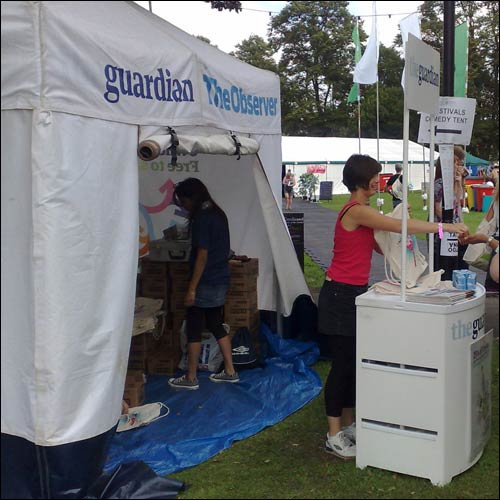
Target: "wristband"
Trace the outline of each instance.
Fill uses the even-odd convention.
[[[443,227],[442,222],[439,222],[438,225],[438,234],[440,239],[444,238],[443,237]]]
[[[493,240],[494,239],[493,236],[489,236],[487,241],[486,244],[487,245],[491,248],[491,243]]]

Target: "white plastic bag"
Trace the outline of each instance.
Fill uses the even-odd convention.
[[[217,341],[211,332],[206,331],[202,333],[201,348],[198,364],[198,369],[201,370],[213,372],[218,371],[223,361],[223,356],[221,352]],[[180,335],[182,355],[179,363],[178,368],[182,370],[187,370],[188,366],[187,347],[186,322],[184,321],[181,327]],[[229,325],[223,323],[223,326],[228,334],[230,329]]]
[[[375,239],[385,257],[385,266],[387,280],[399,283],[401,279],[402,268],[401,264],[402,236],[400,233],[394,233],[375,229],[374,233]],[[414,235],[408,235],[406,243],[406,287],[411,288],[415,287],[419,278],[425,271],[427,267],[427,262],[424,255],[420,251],[418,247],[417,241]],[[400,219],[402,218],[402,211],[403,205],[399,204],[387,216]],[[389,264],[389,270],[386,268]]]

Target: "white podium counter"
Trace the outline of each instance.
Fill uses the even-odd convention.
[[[399,296],[387,296],[370,291],[357,298],[356,418],[357,468],[372,466],[397,472],[430,479],[433,484],[442,485],[449,483],[454,476],[468,469],[479,459],[490,434],[491,414],[491,367],[492,331],[486,333],[484,328],[485,288],[478,284],[474,297],[453,305],[436,305],[402,302]]]

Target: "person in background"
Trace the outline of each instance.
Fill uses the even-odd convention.
[[[295,177],[292,173],[290,169],[289,169],[283,179],[282,184],[284,185],[285,199],[285,210],[292,210],[293,194],[293,190],[296,183]]]
[[[498,186],[499,171],[499,167],[498,163],[494,163],[491,168],[490,170],[489,179],[494,185],[495,187]]]
[[[492,234],[476,233],[462,238],[461,243],[464,245],[481,243],[485,243],[492,249],[485,280],[485,288],[487,292],[498,293],[499,291],[498,278],[498,257],[499,235],[499,192],[500,188],[498,182],[495,188],[493,200],[484,218],[488,221],[495,217],[496,225],[496,231]]]
[[[494,282],[498,284],[499,284],[499,264],[498,245],[494,252],[494,254],[490,262],[489,275]]]
[[[186,330],[188,341],[188,373],[178,378],[169,378],[169,386],[180,389],[198,389],[197,369],[201,350],[201,341],[204,319],[208,328],[216,338],[224,360],[224,370],[209,377],[212,382],[239,382],[239,377],[234,368],[232,360],[231,340],[223,325],[223,308],[229,285],[229,272],[230,238],[227,217],[223,210],[215,203],[204,184],[197,178],[189,178],[177,184],[174,193],[174,202],[189,212],[189,230],[191,235],[190,280],[184,301],[186,308]]]
[[[464,197],[465,187],[465,178],[467,174],[464,164],[465,152],[461,147],[454,145],[454,161],[453,212],[452,223],[459,223],[463,222],[462,206]],[[440,158],[437,159],[435,167],[434,192],[434,222],[442,222],[443,181],[441,163]],[[457,269],[468,269],[468,264],[462,259],[468,245],[459,242],[458,247],[458,260]],[[434,238],[434,271],[440,270],[440,239]]]
[[[338,215],[334,232],[333,258],[327,272],[318,300],[318,325],[319,333],[327,336],[332,359],[332,363],[324,389],[328,430],[325,445],[325,451],[343,459],[353,459],[356,454],[356,437],[354,424],[356,356],[356,311],[355,300],[357,296],[367,291],[373,250],[380,251],[374,240],[374,229],[398,233],[402,232],[402,220],[382,215],[375,209],[369,206],[369,199],[378,192],[378,176],[382,166],[370,156],[355,154],[348,159],[343,170],[343,182],[351,193],[349,201],[343,206]],[[443,224],[412,219],[408,219],[407,230],[409,234],[422,233],[437,233],[443,230],[453,233],[467,234],[468,228],[463,224]]]
[[[392,198],[392,202],[393,210],[398,204],[402,203],[402,198],[399,198],[399,193],[395,192],[393,193],[392,189],[395,182],[398,178],[401,183],[403,182],[402,171],[402,167],[400,163],[396,163],[395,168],[396,173],[389,178],[384,188],[384,192],[391,194]]]

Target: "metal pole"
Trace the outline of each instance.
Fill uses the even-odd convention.
[[[407,104],[406,91],[404,94],[404,110],[403,133],[403,179],[402,222],[401,235],[402,239],[401,252],[401,300],[405,302],[406,296],[406,257],[407,227],[408,201],[408,158],[409,136],[409,110]]]
[[[434,221],[435,206],[434,197],[435,190],[434,187],[434,154],[435,150],[434,135],[432,132],[430,135],[430,143],[429,148],[430,152],[429,161],[429,184],[428,195],[429,217],[430,222]],[[434,240],[435,236],[434,233],[429,233],[429,247],[428,251],[429,259],[429,273],[434,272],[434,261],[439,262],[439,255],[434,255]],[[434,114],[430,114],[430,130],[434,131]]]
[[[148,1],[149,6],[149,10],[152,14],[153,11],[152,10],[152,1]]]
[[[444,21],[443,32],[444,36],[443,43],[443,79],[442,96],[453,96],[454,92],[454,61],[455,5],[455,1],[444,1]],[[445,271],[442,277],[443,280],[451,280],[453,270],[458,268],[458,256],[443,256],[439,255],[439,267]],[[445,223],[453,223],[453,209],[444,210],[444,195],[442,205],[443,206],[442,215],[443,213],[442,221]]]
[[[358,153],[361,154],[361,115],[360,104],[359,85],[361,84],[358,84]]]
[[[358,92],[357,96],[358,104],[358,153],[361,154],[361,119],[360,98],[360,83],[358,83]],[[358,32],[359,34],[359,17],[357,17],[356,20]]]
[[[380,138],[379,127],[379,89],[378,78],[377,76],[376,89],[376,111],[377,131],[377,162],[379,162],[379,142]]]

